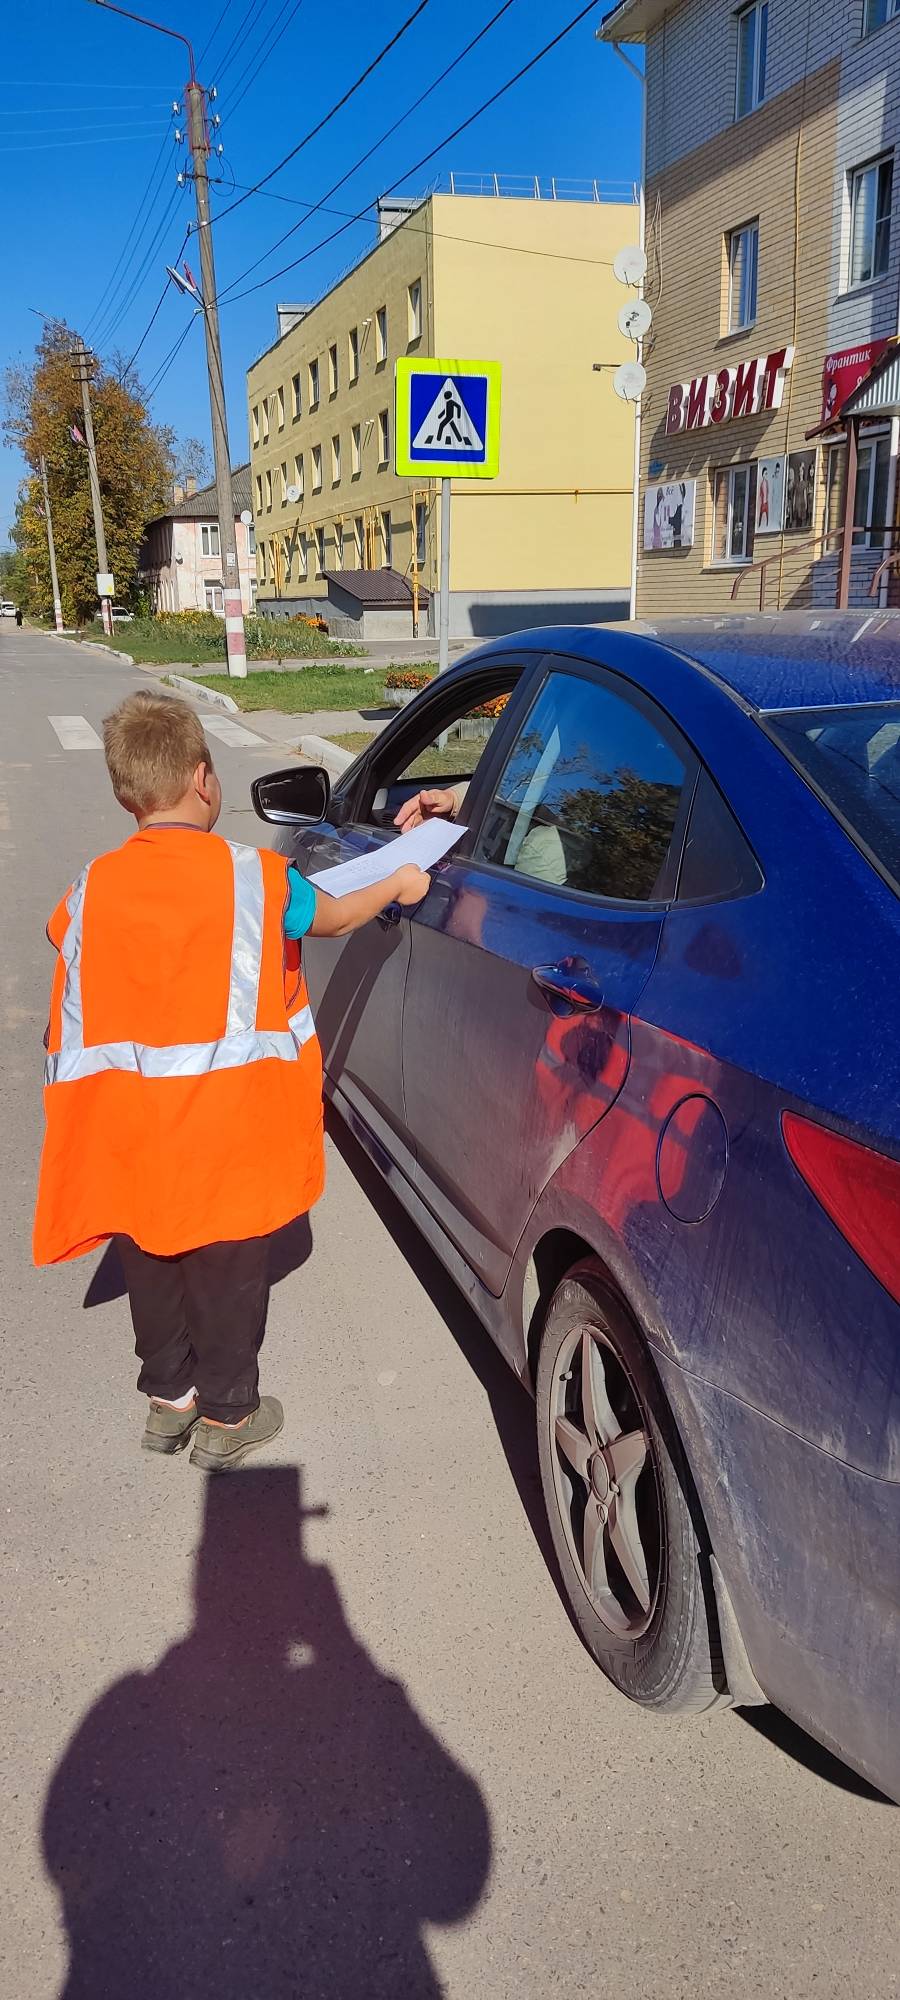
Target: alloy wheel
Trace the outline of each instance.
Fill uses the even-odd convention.
[[[650,1626],[659,1598],[665,1570],[665,1523],[659,1474],[648,1411],[623,1359],[599,1325],[579,1325],[568,1334],[560,1350],[556,1370],[556,1396],[549,1414],[555,1490],[568,1546],[593,1609],[612,1635],[621,1640],[637,1641]]]

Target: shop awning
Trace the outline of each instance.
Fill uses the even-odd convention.
[[[807,431],[806,438],[811,441],[839,433],[850,417],[873,420],[900,416],[900,338],[894,337],[849,394],[826,421]]]

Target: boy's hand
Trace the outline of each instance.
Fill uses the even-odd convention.
[[[397,870],[394,879],[396,892],[392,898],[405,907],[415,905],[422,901],[430,889],[431,881],[429,874],[414,864],[407,863]]]

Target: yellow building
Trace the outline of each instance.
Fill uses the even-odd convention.
[[[491,194],[435,194],[420,203],[381,203],[378,239],[372,250],[314,306],[278,306],[279,338],[248,370],[252,502],[257,540],[258,608],[275,616],[319,609],[330,618],[341,601],[340,573],[388,568],[432,594],[438,586],[439,518],[436,481],[400,479],[394,473],[394,362],[406,354],[496,359],[503,367],[500,474],[496,482],[454,481],[451,547],[451,633],[480,636],[544,622],[628,616],[634,409],[613,392],[613,370],[635,352],[618,330],[615,315],[627,296],[612,274],[615,252],[637,238],[637,211],[632,199],[606,200],[593,184],[568,200],[529,182],[530,199]],[[413,629],[408,609],[395,633]],[[419,630],[435,628],[431,605]]]

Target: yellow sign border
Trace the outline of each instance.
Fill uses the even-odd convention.
[[[412,478],[491,479],[498,477],[500,453],[500,417],[502,364],[497,361],[404,356],[395,362],[395,402],[394,419],[396,476]],[[424,373],[454,376],[473,375],[487,377],[487,436],[485,440],[485,457],[482,463],[413,460],[410,456],[411,436],[411,377]]]

